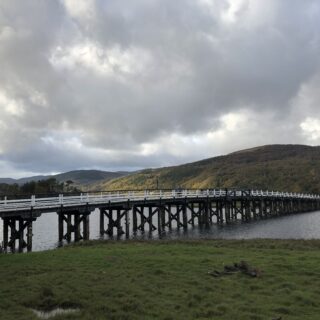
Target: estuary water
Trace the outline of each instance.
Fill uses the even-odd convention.
[[[203,238],[210,239],[247,239],[260,238],[283,239],[320,239],[320,211],[316,212],[296,214],[245,223],[240,222],[228,225],[218,226],[214,224],[208,229],[190,226],[186,232],[181,229],[179,231],[173,223],[173,229],[162,234],[160,238],[167,239],[198,239]],[[33,251],[39,251],[53,249],[58,246],[58,215],[53,212],[44,214],[35,221],[33,225]],[[99,232],[99,211],[96,210],[90,214],[90,239],[101,239]],[[139,234],[134,238],[143,239],[158,239],[159,235],[156,230],[150,235],[146,228],[145,234]],[[3,239],[2,234],[2,221],[0,218],[0,243]],[[104,239],[109,239],[106,235]],[[154,221],[155,226],[157,221]],[[131,238],[133,238],[132,231]],[[124,237],[119,239],[126,239]]]

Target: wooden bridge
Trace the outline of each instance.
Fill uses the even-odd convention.
[[[173,228],[182,228],[186,230],[190,226],[210,227],[213,223],[219,224],[230,223],[239,220],[246,221],[296,213],[315,211],[320,209],[320,195],[244,190],[209,189],[211,190],[162,190],[88,193],[77,195],[62,195],[48,197],[34,196],[26,199],[11,199],[6,197],[0,201],[0,217],[3,221],[3,240],[2,251],[7,252],[23,251],[26,247],[27,251],[32,251],[32,224],[41,214],[55,212],[58,216],[58,226],[59,242],[72,240],[76,241],[89,239],[89,216],[97,208],[100,212],[100,236],[104,235],[130,238],[130,233],[156,232],[160,234]]]

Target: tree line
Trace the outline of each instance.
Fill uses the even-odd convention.
[[[73,181],[69,180],[64,182],[60,182],[54,178],[49,178],[43,180],[27,182],[21,185],[17,184],[18,183],[13,184],[9,184],[3,183],[0,184],[0,195],[4,196],[15,195],[20,195],[41,194],[52,194],[68,192],[81,192],[77,187],[73,185]]]

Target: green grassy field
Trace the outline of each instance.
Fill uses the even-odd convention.
[[[282,317],[282,320],[299,319],[320,319],[320,241],[295,241],[261,240],[240,241],[204,240],[196,241],[166,242],[162,241],[140,242],[95,242],[38,253],[8,255],[0,254],[0,319],[38,319],[30,309],[49,310],[58,306],[80,309],[76,314],[58,315],[54,319],[232,319],[272,319]],[[240,273],[215,278],[209,275],[208,271],[223,270],[224,265],[230,264],[243,260],[263,271],[262,276],[255,279]]]

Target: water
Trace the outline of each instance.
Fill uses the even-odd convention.
[[[202,228],[189,226],[186,233],[182,229],[178,230],[173,222],[173,230],[169,232],[168,231],[163,234],[163,238],[168,239],[186,238],[191,239],[207,238],[218,239],[244,239],[261,238],[284,239],[320,239],[320,211],[316,212],[296,214],[269,219],[256,221],[248,223],[237,223],[230,225],[219,226],[215,225],[211,226],[209,230]],[[45,213],[34,222],[33,227],[33,251],[39,251],[56,248],[58,245],[58,217],[56,213]],[[99,228],[99,211],[95,210],[90,216],[90,239],[100,239]],[[137,238],[151,239],[157,239],[159,236],[155,230],[150,237],[147,227],[145,234],[138,234]],[[0,241],[2,241],[2,219],[0,219]],[[154,224],[157,225],[155,217]],[[130,225],[132,229],[132,223]]]
[[[31,309],[38,318],[43,319],[50,319],[56,317],[57,315],[74,313],[79,311],[79,309],[71,309],[55,308],[54,310],[48,311],[41,311],[33,309]]]

